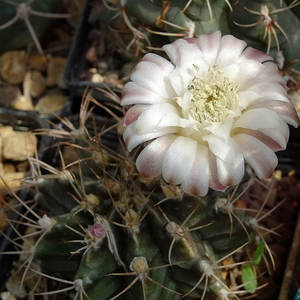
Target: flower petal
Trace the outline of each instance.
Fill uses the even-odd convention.
[[[192,168],[196,155],[197,151],[197,143],[195,140],[182,136],[178,136],[170,146],[164,158],[162,170],[162,175],[165,180],[169,183],[174,184],[179,184],[183,183],[186,177],[190,172]]]
[[[234,63],[242,53],[246,47],[247,46],[246,42],[236,38],[234,36],[230,35],[224,35],[221,40],[221,42],[218,53],[216,62],[220,68],[227,65]]]
[[[191,39],[187,40],[183,39],[178,39],[171,44],[166,45],[162,47],[163,49],[169,57],[172,62],[177,68],[187,70],[185,71],[193,75],[195,71],[194,64],[200,63],[199,67],[203,69],[203,55],[196,43],[198,39]]]
[[[255,101],[254,100],[248,108],[247,106],[247,110],[251,110],[255,108],[261,108],[266,107],[270,110],[274,111],[275,112],[281,117],[289,124],[295,127],[297,127],[299,123],[299,118],[297,113],[292,103],[288,100],[286,101],[265,99],[260,98]]]
[[[141,175],[146,178],[153,178],[161,174],[162,170],[162,166],[165,155],[168,150],[170,146],[176,138],[176,135],[169,134],[158,138],[153,141],[142,150],[138,157],[136,161],[136,166]]]
[[[200,144],[198,146],[195,158],[193,162],[192,167],[189,173],[185,178],[181,186],[184,191],[191,194],[196,195],[203,196],[207,194],[209,186],[209,175],[208,152],[208,147]]]
[[[197,44],[203,53],[203,54],[208,65],[214,65],[216,64],[216,60],[220,45],[221,37],[221,32],[219,31],[215,31],[215,32],[208,34],[199,35]]]
[[[176,95],[172,87],[169,82],[169,74],[174,68],[171,63],[164,59],[160,57],[161,62],[163,60],[169,64],[170,68],[163,67],[159,64],[157,64],[157,59],[158,55],[152,54],[151,53],[146,55],[151,56],[153,58],[153,62],[151,59],[141,61],[136,67],[130,78],[133,81],[144,88],[148,89],[150,91],[155,91],[165,98],[173,99]]]
[[[149,89],[145,88],[134,82],[128,82],[124,87],[122,93],[122,99],[121,103],[124,107],[124,105],[145,104],[163,103],[169,101],[169,99],[159,94],[154,91],[150,91]]]
[[[149,141],[158,137],[166,135],[171,133],[175,133],[176,131],[177,130],[172,127],[170,127],[164,128],[159,131],[149,132],[141,134],[137,129],[136,126],[136,121],[127,126],[123,134],[123,138],[125,142],[127,145],[128,151],[132,151],[135,147],[143,143],[144,142]]]
[[[256,174],[260,178],[269,178],[272,174],[277,166],[278,160],[276,156],[272,150],[263,143],[254,137],[246,134],[239,134],[233,137],[233,138],[239,145],[242,151],[243,155],[245,159],[251,166]]]
[[[128,126],[129,125],[138,119],[138,118],[145,109],[147,109],[147,106],[143,105],[134,105],[136,106],[132,106],[127,112],[124,118],[124,126]]]
[[[268,61],[272,61],[273,59],[272,57],[261,51],[253,48],[251,47],[247,47],[244,51],[239,59],[242,63],[243,62],[246,60],[255,60],[261,63]]]

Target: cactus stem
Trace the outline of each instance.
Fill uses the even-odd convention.
[[[37,293],[32,294],[35,296],[44,295],[49,295],[56,294],[64,292],[73,290],[73,288],[76,292],[76,293],[73,299],[76,300],[80,295],[80,299],[83,299],[83,295],[88,298],[89,298],[85,291],[84,292],[83,284],[81,279],[76,279],[78,280],[72,281],[66,280],[52,276],[45,274],[34,269],[31,269],[31,272],[32,271],[43,277],[56,281],[60,283],[69,285],[71,286],[61,289],[52,291]]]
[[[19,4],[12,1],[3,0],[5,1],[4,2],[8,3],[8,4],[16,7],[16,15],[11,20],[4,24],[0,26],[0,30],[4,29],[10,26],[20,19],[24,21],[30,34],[39,53],[43,53],[43,51],[39,41],[33,28],[29,19],[30,15],[34,15],[42,17],[51,18],[68,18],[71,16],[68,14],[58,14],[44,13],[36,11],[31,9],[30,4],[35,0],[30,0],[26,2],[22,3]]]
[[[118,294],[112,298],[108,300],[113,300],[118,298],[121,295],[131,288],[138,280],[141,281],[144,300],[147,300],[146,293],[144,282],[147,280],[151,281],[154,284],[160,286],[160,287],[178,295],[182,295],[182,294],[176,291],[166,287],[161,284],[150,277],[148,274],[151,270],[154,270],[166,267],[168,267],[171,265],[164,265],[160,266],[152,267],[149,268],[148,263],[145,257],[134,257],[134,258],[130,264],[129,267],[132,272],[122,273],[112,273],[107,275],[107,276],[112,275],[122,276],[127,275],[134,275],[136,276],[134,280],[123,290]]]
[[[250,24],[240,24],[236,22],[234,22],[234,24],[242,27],[253,27],[262,23],[263,23],[264,27],[265,27],[264,34],[263,38],[264,38],[268,37],[267,48],[267,54],[269,54],[271,46],[271,42],[272,34],[274,38],[276,43],[277,49],[277,51],[280,51],[280,48],[276,31],[274,27],[276,27],[284,36],[288,43],[290,43],[288,36],[282,28],[276,21],[272,20],[271,15],[274,14],[290,9],[296,6],[300,3],[300,1],[296,0],[295,0],[288,6],[284,8],[277,9],[270,12],[268,7],[265,5],[261,5],[261,9],[260,12],[251,10],[246,7],[244,7],[244,9],[251,13],[262,17],[260,20],[254,23]]]

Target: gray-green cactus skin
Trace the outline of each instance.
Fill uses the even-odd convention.
[[[255,232],[250,220],[244,212],[235,211],[235,217],[231,218],[230,212],[225,205],[227,197],[233,193],[232,189],[222,192],[211,191],[205,198],[182,193],[178,196],[162,192],[168,188],[170,192],[177,189],[166,185],[158,178],[148,182],[138,175],[130,158],[108,150],[104,153],[99,150],[98,157],[104,157],[95,163],[95,151],[97,144],[87,136],[74,139],[73,143],[79,145],[78,156],[83,162],[66,177],[58,178],[44,178],[39,181],[36,199],[39,205],[47,210],[56,223],[49,232],[44,235],[35,248],[34,256],[40,263],[41,271],[46,274],[58,276],[64,279],[80,282],[84,299],[101,300],[117,299],[144,300],[178,300],[187,293],[186,299],[200,299],[205,291],[205,299],[228,299],[230,292],[221,276],[220,261],[225,257],[241,248],[248,243],[255,244]],[[88,170],[87,175],[82,171]]]
[[[62,9],[62,1],[56,0],[36,0],[32,1],[18,0],[11,0],[13,4],[0,1],[0,38],[1,42],[0,49],[0,53],[11,50],[14,50],[26,48],[29,43],[33,43],[32,37],[24,19],[21,15],[18,17],[20,10],[20,5],[22,5],[24,9],[29,11],[32,10],[44,13],[61,13]],[[35,15],[29,12],[29,16],[28,19],[37,38],[42,38],[45,33],[53,23],[55,19],[53,18],[47,18]],[[8,25],[9,21],[12,24]]]
[[[249,46],[271,54],[285,74],[294,75],[300,71],[299,48],[300,6],[297,1],[289,0],[238,0],[216,0],[212,1],[204,0],[178,0],[164,1],[158,0],[154,1],[146,0],[137,1],[131,0],[124,1],[105,1],[111,5],[98,4],[91,12],[90,21],[99,23],[101,27],[107,29],[107,45],[121,53],[126,59],[139,60],[144,53],[158,48],[180,37],[195,37],[199,35],[219,30],[224,34],[231,34],[247,42]]]

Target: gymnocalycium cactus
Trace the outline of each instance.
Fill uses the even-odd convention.
[[[90,22],[99,24],[103,32],[106,43],[106,52],[118,52],[128,59],[137,61],[147,52],[157,50],[166,44],[175,40],[179,37],[189,38],[219,30],[224,34],[231,34],[247,42],[248,45],[270,54],[278,64],[283,73],[292,78],[300,72],[299,48],[300,38],[298,29],[300,25],[299,0],[237,0],[179,0],[165,1],[157,0],[153,1],[145,0],[138,1],[132,0],[105,0],[93,3],[93,9],[90,16]]]
[[[29,228],[35,227],[36,231],[26,233],[21,238],[26,242],[21,246],[18,241],[12,240],[13,244],[22,249],[25,269],[21,276],[23,284],[35,275],[38,280],[29,290],[32,296],[75,290],[74,299],[111,300],[117,299],[144,300],[210,299],[225,300],[240,293],[255,292],[256,276],[251,276],[240,285],[248,290],[239,291],[229,287],[221,273],[223,260],[234,255],[247,246],[260,245],[263,239],[258,222],[266,217],[259,209],[254,217],[247,215],[247,209],[238,209],[234,205],[254,182],[254,174],[250,171],[245,172],[244,158],[258,175],[269,175],[274,168],[274,159],[266,160],[259,159],[259,152],[271,153],[286,146],[288,135],[287,122],[297,126],[298,116],[286,97],[285,81],[279,74],[275,64],[265,61],[270,58],[265,54],[252,48],[244,49],[246,45],[241,41],[231,36],[221,37],[220,31],[194,39],[178,40],[165,48],[173,63],[153,54],[147,55],[137,66],[130,83],[125,87],[122,101],[122,105],[135,105],[126,112],[124,138],[130,150],[144,142],[150,142],[142,152],[128,153],[121,139],[114,150],[106,146],[104,137],[120,125],[107,123],[107,128],[95,118],[91,117],[94,122],[91,131],[87,130],[87,121],[90,115],[90,101],[109,111],[109,107],[89,97],[83,103],[78,128],[66,120],[61,120],[70,130],[58,127],[49,131],[48,135],[66,139],[62,142],[58,152],[61,158],[61,165],[56,169],[35,159],[31,159],[32,165],[37,167],[35,201],[47,214],[40,215],[28,203],[23,204],[36,219],[32,220],[25,214],[21,214],[21,223]],[[40,292],[38,283],[45,278],[50,278],[52,287],[57,282],[71,286]],[[152,179],[145,180],[134,167],[137,156],[141,163],[141,173]],[[256,116],[250,116],[254,111],[267,120],[259,126]],[[191,142],[183,143],[182,136],[201,146],[185,149]],[[234,265],[244,264],[251,273],[253,263],[251,259]],[[244,144],[232,141],[239,134],[243,134]],[[21,272],[19,268],[8,283],[8,287]],[[39,168],[47,169],[52,174],[40,175]],[[236,151],[237,165],[231,157],[231,151]],[[112,116],[120,123],[121,118],[111,111]],[[66,157],[69,153],[76,157],[75,161]],[[39,236],[31,243],[26,239]],[[99,133],[92,130],[97,126],[101,129]],[[178,138],[180,146],[172,146]],[[142,115],[153,108],[152,114]],[[165,178],[169,184],[160,177],[160,172]],[[171,143],[165,141],[171,135]],[[238,146],[245,151],[238,152]],[[268,85],[261,83],[265,79]],[[115,107],[123,112],[120,106]]]

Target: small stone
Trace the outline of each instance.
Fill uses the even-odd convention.
[[[4,127],[0,127],[0,135],[2,138],[3,139],[13,133],[14,130],[12,126],[2,126]]]
[[[31,68],[32,69],[38,70],[42,72],[46,72],[47,68],[47,64],[48,60],[46,56],[44,54],[36,53],[31,53],[28,60],[28,64]]]
[[[18,84],[22,83],[26,72],[26,55],[25,51],[8,51],[1,55],[0,60],[0,74],[3,79],[4,80],[9,83],[14,84]]]
[[[15,172],[13,173],[7,173],[3,175],[1,180],[0,181],[0,192],[4,192],[10,189],[16,188],[22,185],[23,181],[20,179],[24,179],[27,175],[27,172]]]
[[[7,162],[3,162],[3,170],[4,174],[9,173],[13,173],[17,171],[14,164],[12,163]],[[27,167],[27,169],[26,172],[28,169]]]
[[[46,83],[48,87],[52,87],[57,85],[62,81],[62,77],[65,67],[66,63],[66,59],[61,57],[53,57],[49,56],[49,60],[47,70],[47,74]]]
[[[30,132],[17,132],[17,131],[4,138],[3,143],[3,155],[4,159],[7,159],[15,161],[19,161],[26,160],[29,156],[33,157],[35,153],[37,145],[37,139],[35,135]]]
[[[12,103],[12,108],[19,110],[25,111],[34,110],[34,107],[31,99],[22,95],[17,99],[17,100]]]
[[[67,101],[68,98],[65,96],[57,94],[50,94],[40,98],[40,99],[36,105],[35,108],[35,110],[39,112],[39,114],[51,114],[60,111],[64,106]]]
[[[42,73],[40,71],[36,70],[31,70],[30,73],[29,86],[30,96],[34,98],[41,96],[41,94],[45,91],[46,87],[46,80]]]

